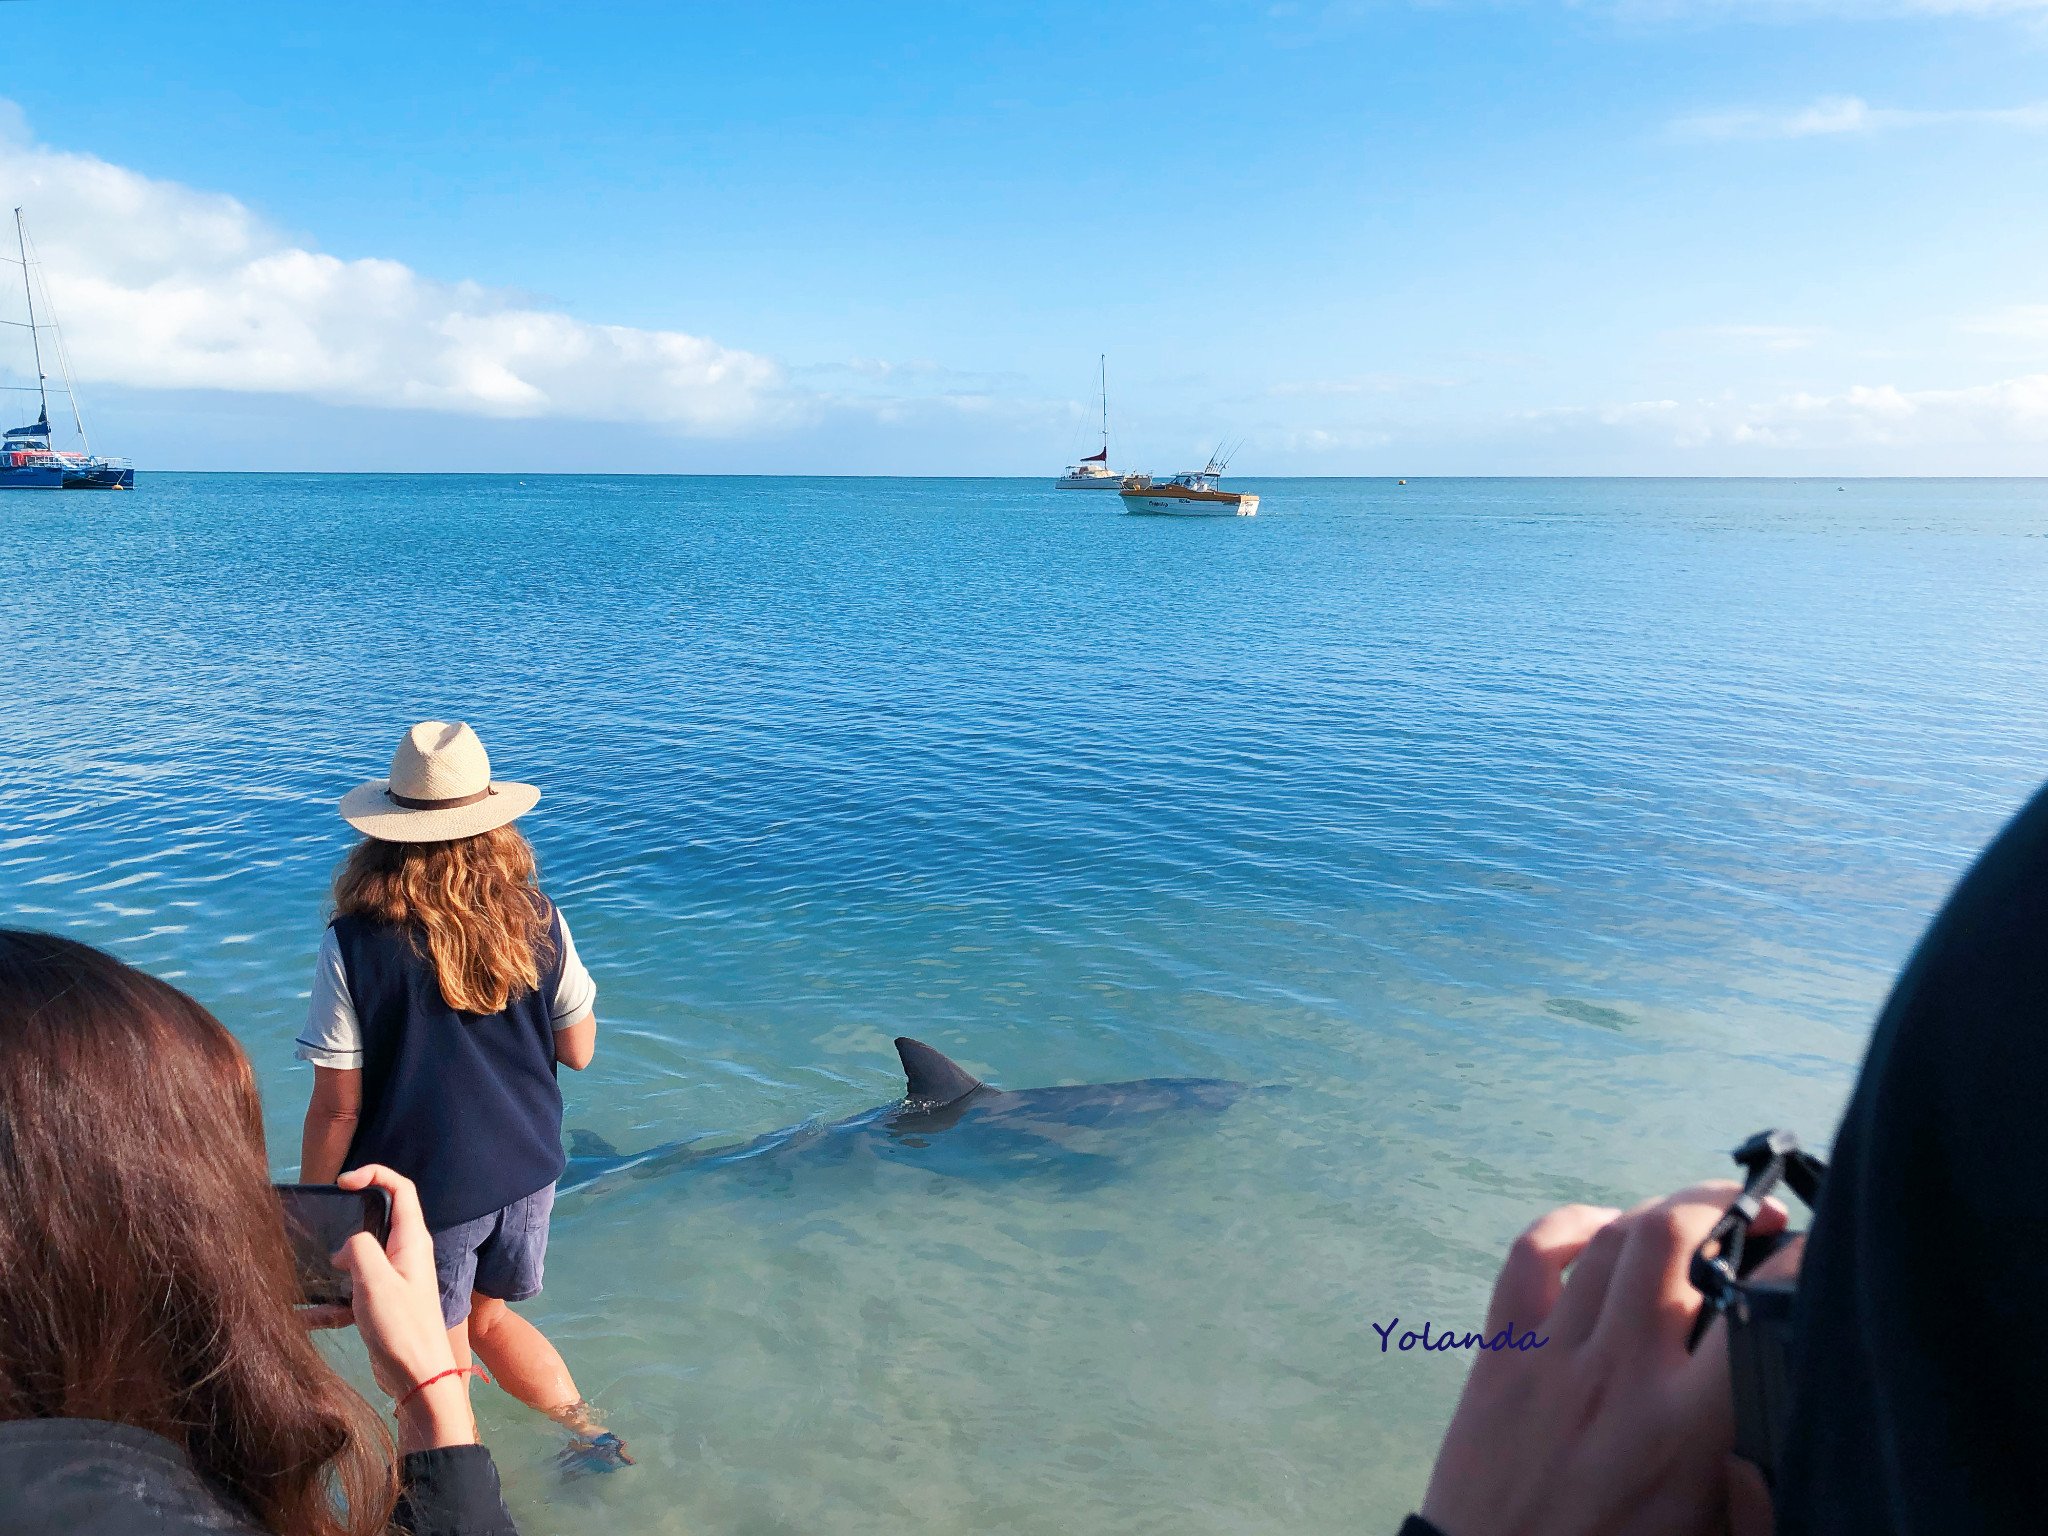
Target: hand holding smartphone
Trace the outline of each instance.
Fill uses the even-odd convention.
[[[390,1193],[374,1184],[359,1190],[346,1190],[334,1185],[281,1184],[274,1186],[283,1206],[287,1230],[292,1242],[303,1305],[350,1305],[354,1296],[351,1275],[333,1264],[330,1257],[358,1232],[370,1232],[382,1248],[390,1236],[392,1204]]]

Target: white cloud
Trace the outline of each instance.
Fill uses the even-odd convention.
[[[1397,441],[1393,432],[1364,429],[1339,429],[1301,428],[1279,433],[1261,444],[1304,456],[1318,457],[1335,453],[1353,453],[1385,447]]]
[[[2033,340],[2048,339],[2048,304],[2025,304],[2010,307],[1992,314],[1961,321],[1958,327],[1965,332]]]
[[[1749,324],[1707,328],[1706,334],[1730,339],[1738,343],[1773,352],[1801,350],[1812,346],[1822,333],[1818,328]]]
[[[774,361],[686,333],[594,324],[473,283],[437,281],[389,259],[344,260],[293,244],[233,197],[151,179],[87,155],[62,152],[33,142],[14,104],[0,102],[0,184],[8,206],[24,205],[78,378],[152,389],[191,388],[300,395],[323,401],[515,418],[558,417],[656,423],[691,434],[723,435],[764,425],[794,409]]]
[[[1840,8],[1849,13],[1862,12],[1877,15],[1991,16],[2037,14],[2048,9],[2048,0],[1871,0],[1865,4],[1858,4],[1856,0],[1850,0]]]
[[[1455,387],[1465,381],[1455,378],[1397,374],[1368,374],[1330,380],[1278,382],[1268,386],[1265,392],[1269,397],[1337,397],[1372,394],[1392,394]]]
[[[1680,448],[1847,449],[1940,448],[1992,443],[2048,443],[2048,374],[2033,374],[1975,386],[1943,390],[1905,390],[1894,385],[1854,386],[1838,394],[1795,392],[1764,401],[1746,401],[1732,395],[1702,400],[1646,400],[1599,408],[1576,408],[1528,413],[1527,419],[1543,427],[1595,422]]]
[[[1568,6],[1584,3],[1606,9],[1631,20],[1658,21],[1688,20],[1769,21],[1791,22],[1821,17],[1855,21],[1876,21],[1916,17],[2038,18],[2048,10],[2048,0],[1564,0]]]
[[[1030,381],[1016,372],[958,370],[930,360],[891,360],[856,356],[840,362],[794,366],[789,370],[790,380],[817,401],[854,409],[880,398],[969,401],[1000,397],[1017,398]],[[1020,407],[1041,415],[1047,402],[1018,401]]]
[[[1807,106],[1792,112],[1740,110],[1690,116],[1676,120],[1670,127],[1676,137],[1692,140],[1761,139],[1873,134],[1881,131],[1943,125],[1978,124],[2033,130],[2048,129],[2048,101],[2009,108],[1932,110],[1874,108],[1857,96],[1822,97]]]

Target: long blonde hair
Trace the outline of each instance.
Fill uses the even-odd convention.
[[[523,835],[510,825],[465,838],[431,843],[401,843],[370,838],[355,847],[335,875],[333,893],[336,916],[360,916],[412,930],[416,943],[423,935],[445,1000],[455,1010],[476,1014],[499,1014],[513,998],[539,988],[541,966],[551,958],[549,905],[537,886],[535,855]]]

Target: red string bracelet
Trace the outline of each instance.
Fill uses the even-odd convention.
[[[415,1385],[403,1396],[396,1401],[393,1410],[394,1417],[414,1398],[428,1387],[450,1376],[475,1375],[480,1376],[484,1373],[474,1366],[455,1366],[431,1376]]]

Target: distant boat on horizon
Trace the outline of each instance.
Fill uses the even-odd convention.
[[[92,455],[71,382],[67,357],[46,291],[44,299],[45,322],[37,321],[34,286],[22,208],[15,208],[19,257],[28,309],[28,324],[37,378],[36,386],[0,386],[38,395],[40,409],[37,421],[0,433],[0,489],[128,489],[134,487],[134,469],[128,459]],[[74,421],[84,452],[54,451],[48,411],[48,390],[41,348],[42,332],[52,333],[53,353],[60,367],[64,392],[73,409]]]
[[[1106,353],[1098,357],[1101,374],[1101,428],[1102,446],[1100,451],[1069,466],[1055,484],[1056,489],[1118,489],[1124,477],[1108,468],[1109,436],[1107,424]]]

